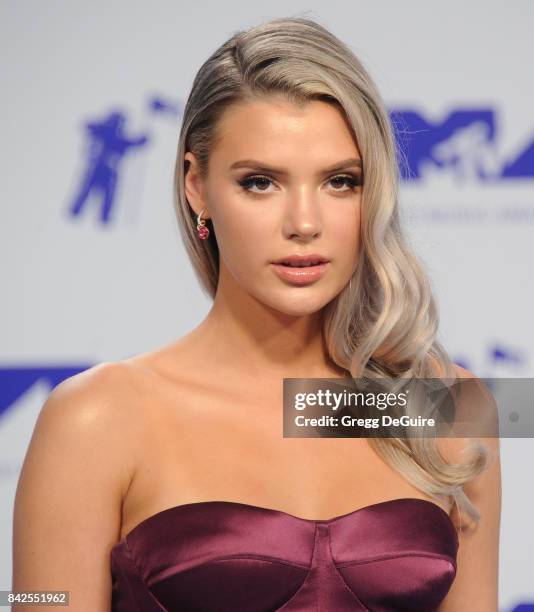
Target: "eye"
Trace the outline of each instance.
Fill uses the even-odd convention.
[[[268,187],[272,180],[265,176],[261,175],[255,175],[253,176],[249,176],[239,181],[240,186],[246,191],[253,193],[259,193],[267,191],[265,187]],[[254,191],[250,188],[253,186],[258,186],[259,184],[260,188],[259,191]]]
[[[273,181],[269,177],[262,175],[250,175],[239,181],[239,185],[246,191],[257,194],[260,193],[268,193],[268,187]],[[339,192],[355,191],[362,183],[360,176],[351,174],[342,174],[331,178],[328,182],[339,187],[348,186],[348,189],[343,189],[335,188],[334,191]],[[253,190],[252,187],[257,187],[259,190]]]
[[[357,187],[361,185],[361,179],[359,176],[350,174],[344,174],[342,175],[338,175],[329,179],[329,183],[340,185],[348,185],[350,190],[355,191]],[[334,189],[334,191],[349,191],[346,189]]]

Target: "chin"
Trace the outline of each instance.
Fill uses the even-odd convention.
[[[332,298],[330,295],[326,296],[321,292],[322,295],[302,295],[302,297],[289,296],[276,300],[270,300],[266,303],[272,308],[282,313],[295,317],[308,315],[316,313],[322,309]]]

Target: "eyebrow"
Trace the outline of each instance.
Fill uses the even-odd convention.
[[[272,167],[253,159],[247,159],[234,162],[230,167],[230,170],[242,168],[248,168],[257,171],[281,175],[281,176],[285,176],[289,173],[286,170]],[[350,158],[336,163],[320,172],[318,174],[326,174],[332,172],[344,170],[353,167],[363,168],[362,161],[360,158]]]

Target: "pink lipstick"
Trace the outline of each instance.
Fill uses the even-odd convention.
[[[280,278],[293,284],[302,285],[308,284],[316,281],[323,277],[329,264],[329,259],[319,254],[312,254],[308,255],[292,255],[278,259],[271,264],[274,270]]]

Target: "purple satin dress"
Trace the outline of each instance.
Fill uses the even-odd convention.
[[[344,612],[366,610],[376,612],[435,611],[449,590],[455,577],[458,536],[450,517],[442,508],[430,501],[413,498],[401,498],[374,504],[328,520],[303,519],[281,511],[236,502],[222,501],[195,502],[166,509],[142,521],[111,549],[112,612],[275,612]]]

